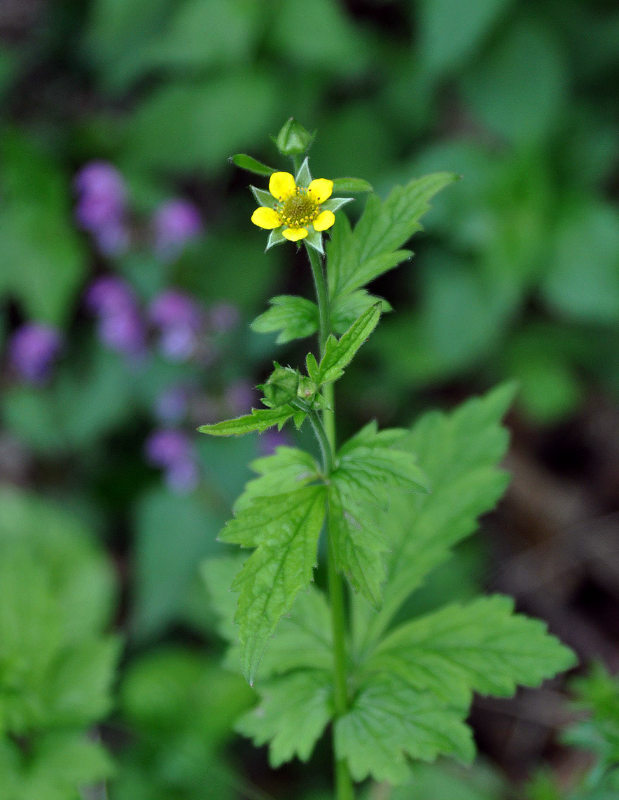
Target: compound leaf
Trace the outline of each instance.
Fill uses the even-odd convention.
[[[316,671],[304,671],[291,674],[260,687],[261,703],[238,720],[236,730],[251,738],[257,747],[269,742],[269,763],[275,768],[297,756],[302,762],[308,760],[316,743],[332,716],[332,705],[331,701],[332,681],[330,672]]]

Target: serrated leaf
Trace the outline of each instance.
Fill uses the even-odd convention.
[[[329,485],[329,535],[332,540],[334,558],[337,569],[344,574],[355,591],[359,592],[377,608],[381,599],[381,588],[385,575],[383,556],[387,546],[381,534],[375,508],[370,505],[357,495],[352,495],[343,491],[335,480]]]
[[[300,338],[304,338],[313,334],[318,330],[318,309],[315,303],[303,297],[287,295],[278,295],[269,301],[271,307],[256,318],[251,324],[252,330],[261,333],[279,332],[275,343],[282,344]]]
[[[474,757],[474,746],[470,729],[462,720],[464,709],[440,705],[433,696],[417,692],[395,677],[373,676],[359,691],[349,712],[334,722],[336,757],[347,759],[353,780],[360,781],[371,775],[376,781],[387,781],[394,784],[404,783],[410,776],[407,758],[431,761],[441,754],[450,755],[468,763]]]
[[[246,154],[236,154],[230,157],[230,161],[236,166],[252,173],[264,176],[269,176],[275,172],[275,169]]]
[[[574,654],[547,632],[545,623],[514,613],[514,601],[508,597],[496,595],[477,599],[465,605],[451,605],[400,626],[384,639],[365,666],[370,671],[395,673],[419,692],[432,692],[443,701],[469,702],[471,691],[502,697],[513,695],[518,684],[532,687],[539,686],[543,680],[574,665]]]
[[[258,682],[276,675],[299,669],[312,669],[329,670],[332,666],[332,640],[330,611],[323,592],[312,585],[300,593],[294,603],[291,612],[282,619],[271,639],[257,671]],[[237,597],[229,588],[245,559],[244,554],[239,556],[210,559],[203,564],[201,570],[213,605],[219,619],[219,632],[231,645],[226,657],[225,667],[239,670],[240,656],[237,640],[238,630],[234,622]]]
[[[332,679],[329,672],[315,671],[304,671],[286,676],[260,688],[261,702],[237,722],[236,730],[246,736],[252,738],[255,745],[261,746],[269,742],[269,763],[274,769],[296,756],[305,763],[309,758],[317,741],[322,734],[332,715]]]
[[[432,490],[430,494],[395,495],[391,499],[389,513],[382,519],[382,530],[389,547],[386,563],[387,574],[381,610],[376,615],[359,601],[355,606],[355,630],[360,646],[365,647],[378,638],[405,599],[416,589],[431,570],[449,557],[452,546],[475,530],[478,516],[494,506],[507,485],[507,475],[497,467],[508,445],[508,433],[499,423],[513,395],[513,386],[508,384],[498,388],[482,398],[471,399],[450,414],[431,412],[424,415],[398,444],[398,448],[408,450],[416,455],[419,466],[428,477]]]
[[[300,413],[287,404],[274,409],[252,409],[250,414],[217,423],[202,425],[197,430],[202,433],[214,436],[223,436],[242,435],[256,431],[262,432],[275,425],[280,429],[288,419]]]
[[[338,451],[337,466],[330,476],[329,487],[329,528],[333,541],[333,550],[338,569],[346,575],[354,589],[362,593],[373,605],[378,606],[381,598],[381,587],[385,574],[382,555],[388,548],[382,529],[380,510],[388,505],[385,501],[385,488],[426,491],[427,482],[412,453],[393,448],[394,443],[403,438],[403,431],[399,429],[378,432],[376,423],[372,421]]]
[[[317,383],[322,384],[332,382],[343,374],[343,370],[352,360],[356,353],[365,342],[378,323],[381,312],[380,304],[376,304],[363,313],[342,336],[339,340],[331,335],[326,342],[325,351],[318,367]]]
[[[330,310],[331,321],[334,332],[340,335],[344,333],[357,318],[369,308],[380,303],[382,313],[391,311],[392,307],[388,301],[384,299],[369,293],[363,289],[359,289],[347,294],[338,295],[333,301]]]
[[[258,499],[226,525],[220,538],[224,541],[257,548],[236,577],[232,588],[240,592],[236,617],[239,628],[242,670],[249,682],[253,683],[257,667],[268,641],[282,616],[290,610],[299,591],[311,582],[316,559],[317,545],[325,514],[325,486],[313,484],[288,494]]]
[[[457,177],[450,173],[436,173],[411,181],[405,186],[395,187],[383,203],[375,194],[369,197],[363,214],[353,232],[347,219],[341,214],[332,231],[332,238],[328,245],[329,271],[328,275],[330,295],[332,299],[352,292],[392,268],[411,255],[410,251],[400,249],[420,227],[419,219],[429,208],[429,201],[438,192]]]
[[[259,497],[280,495],[300,489],[308,483],[319,478],[320,471],[317,463],[310,454],[302,450],[285,446],[280,446],[270,455],[253,461],[249,467],[260,476],[249,481],[246,485],[243,493],[235,503],[235,510],[240,511]]]
[[[373,192],[373,187],[369,182],[363,179],[350,177],[335,178],[333,182],[334,183],[333,190],[334,194],[343,193],[358,193]]]

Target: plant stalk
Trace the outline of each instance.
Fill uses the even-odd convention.
[[[329,510],[327,510],[326,528],[327,532],[327,574],[333,642],[333,655],[334,703],[336,719],[346,714],[348,710],[346,635],[346,618],[343,580],[337,569],[333,541],[329,534],[330,528]],[[328,384],[323,391],[326,406],[322,413],[322,422],[312,414],[310,418],[323,453],[323,466],[326,476],[332,471],[336,445],[336,438],[333,384]],[[312,248],[306,245],[306,249],[311,266],[319,312],[319,344],[321,357],[324,352],[327,339],[331,332],[331,326],[328,288],[323,263],[318,253]],[[347,762],[338,758],[334,752],[336,800],[354,800],[354,788]]]

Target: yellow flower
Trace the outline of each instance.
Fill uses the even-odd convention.
[[[271,231],[267,248],[286,240],[295,242],[307,238],[307,243],[322,253],[322,240],[321,233],[332,227],[335,221],[335,211],[352,198],[331,198],[333,187],[333,181],[322,178],[312,180],[306,158],[296,177],[287,172],[275,172],[270,176],[269,192],[251,186],[253,193],[260,205],[252,214],[251,221],[259,227]]]

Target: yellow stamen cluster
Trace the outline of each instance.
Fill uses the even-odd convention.
[[[308,224],[316,219],[319,213],[318,204],[308,196],[306,189],[297,187],[295,194],[290,197],[279,207],[278,211],[283,224],[293,228],[301,227]]]

